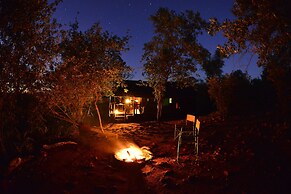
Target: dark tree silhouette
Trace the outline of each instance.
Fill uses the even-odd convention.
[[[157,101],[157,120],[160,120],[162,112],[162,100],[165,92],[166,84],[169,81],[178,83],[181,86],[191,85],[195,82],[194,73],[196,73],[197,68],[197,64],[202,64],[209,55],[209,52],[198,43],[197,38],[198,35],[202,34],[203,30],[207,28],[207,23],[201,18],[199,13],[193,13],[192,11],[188,11],[179,14],[164,8],[160,8],[156,13],[149,18],[154,23],[155,36],[153,36],[152,40],[144,45],[144,53],[142,59],[144,62],[144,74],[146,77],[150,86],[154,89],[154,94]]]
[[[52,20],[52,16],[59,1],[48,4],[46,0],[1,0],[0,5],[0,97],[0,153],[19,151],[24,151],[26,142],[33,142],[39,140],[32,137],[32,133],[39,131],[45,131],[43,124],[42,112],[46,109],[38,105],[35,96],[39,96],[41,90],[43,86],[46,73],[49,67],[53,66],[59,42],[58,25],[55,20]]]
[[[232,9],[236,19],[232,21],[226,19],[222,24],[218,24],[216,19],[212,19],[212,30],[217,31],[222,30],[225,36],[228,40],[225,45],[220,47],[221,51],[227,54],[239,53],[247,51],[253,52],[259,56],[258,65],[266,69],[268,78],[272,81],[277,93],[277,101],[283,111],[291,111],[290,103],[291,99],[291,49],[290,4],[287,0],[280,0],[276,1],[268,0],[236,0]]]
[[[224,57],[218,48],[215,52],[215,54],[205,62],[203,64],[202,62],[202,67],[206,74],[208,80],[209,79],[215,77],[221,77],[222,75],[222,68],[224,65],[224,61],[223,59]]]
[[[232,74],[227,74],[221,78],[211,78],[208,82],[209,91],[209,96],[213,99],[216,105],[218,112],[222,115],[228,116],[229,115],[235,115],[244,114],[249,111],[250,107],[250,103],[251,85],[250,78],[247,74],[242,72],[241,70],[238,70],[231,73]]]

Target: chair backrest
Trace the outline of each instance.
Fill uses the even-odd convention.
[[[195,126],[199,134],[200,125],[200,122],[197,118],[196,123],[196,125]]]
[[[195,116],[193,115],[187,114],[186,121],[186,125],[188,121],[189,122],[195,123]]]

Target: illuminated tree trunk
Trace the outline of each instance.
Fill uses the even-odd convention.
[[[83,117],[83,111],[84,103],[82,103],[82,105],[80,107],[76,117],[77,118],[77,122],[79,123],[83,122],[84,118]]]
[[[157,121],[160,121],[161,120],[162,110],[162,99],[159,99],[157,105]]]
[[[104,132],[102,122],[101,116],[98,106],[97,101],[98,103],[98,99],[96,96],[95,100],[95,104],[94,102],[95,106],[95,107],[98,117],[100,128],[103,134]]]
[[[162,102],[165,91],[165,85],[166,81],[161,81],[163,82],[158,82],[158,83],[154,85],[154,94],[155,98],[157,101],[157,121],[159,122],[161,120],[162,112]]]

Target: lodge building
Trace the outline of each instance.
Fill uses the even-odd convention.
[[[116,120],[147,119],[151,120],[156,118],[157,106],[153,93],[153,89],[147,86],[147,82],[143,81],[126,80],[124,86],[117,89],[113,96],[109,97],[109,117]],[[162,118],[167,119],[177,118],[181,118],[190,113],[198,115],[199,109],[199,104],[202,104],[197,101],[197,92],[194,87],[181,89],[177,88],[174,84],[168,84],[166,88],[166,92],[163,101],[163,111]]]

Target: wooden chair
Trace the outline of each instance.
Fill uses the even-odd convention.
[[[199,134],[200,126],[200,122],[197,118],[195,124],[195,128],[194,132],[195,130],[194,135],[194,143],[195,153],[197,157],[198,155],[198,146]]]
[[[198,155],[198,139],[200,127],[200,121],[197,119],[196,119],[194,115],[187,114],[186,119],[185,125],[175,125],[174,136],[174,140],[178,139],[177,152],[177,162],[179,159],[180,149],[182,142],[182,136],[186,135],[189,136],[193,135],[194,145],[194,151],[197,157]]]
[[[175,124],[174,137],[174,139],[176,139],[179,132],[179,131],[183,130],[184,127],[184,134],[187,134],[188,132],[188,135],[194,134],[195,117],[194,115],[187,114],[185,124],[179,125]]]

